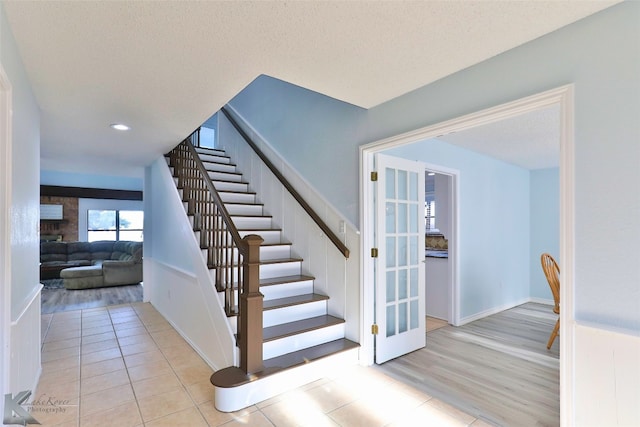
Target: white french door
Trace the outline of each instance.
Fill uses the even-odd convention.
[[[375,192],[375,238],[378,254],[375,264],[375,322],[378,326],[378,333],[375,337],[375,363],[381,363],[426,346],[424,284],[425,252],[424,235],[425,165],[420,162],[375,154],[375,168],[378,174]]]

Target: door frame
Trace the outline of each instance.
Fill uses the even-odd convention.
[[[2,394],[9,392],[10,370],[11,294],[11,236],[10,232],[11,212],[12,164],[11,160],[12,152],[12,87],[1,63],[0,66],[0,157],[1,161],[0,166],[0,213],[0,344],[0,385]]]
[[[448,176],[450,180],[449,197],[449,215],[450,227],[448,239],[453,244],[448,249],[448,264],[449,276],[447,298],[447,322],[452,325],[457,326],[461,325],[460,316],[459,296],[460,288],[459,278],[460,276],[458,251],[459,245],[459,193],[459,187],[460,171],[456,169],[445,167],[437,164],[425,163],[427,169],[435,173]]]
[[[367,256],[373,244],[373,217],[370,213],[374,207],[370,174],[373,170],[373,154],[392,148],[397,147],[495,122],[547,107],[558,105],[560,110],[560,153],[559,166],[560,188],[560,267],[563,274],[563,283],[560,294],[563,306],[560,315],[560,333],[562,337],[560,344],[560,391],[561,425],[570,424],[574,418],[574,406],[575,386],[573,368],[575,357],[574,347],[575,337],[574,293],[575,223],[575,189],[574,102],[574,85],[570,84],[553,89],[418,129],[359,146],[361,250],[361,278],[360,285],[361,339],[360,364],[371,366],[374,362],[374,340],[370,328],[373,323],[374,303],[373,275],[374,269],[371,257]]]

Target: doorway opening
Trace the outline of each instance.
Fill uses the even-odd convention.
[[[370,214],[374,205],[371,188],[367,184],[367,178],[374,169],[373,155],[377,153],[394,148],[472,128],[506,119],[552,106],[558,106],[560,120],[559,141],[560,149],[559,162],[560,208],[559,256],[563,273],[563,286],[561,290],[563,309],[561,316],[560,369],[560,393],[561,414],[570,414],[574,392],[572,387],[573,375],[570,369],[566,369],[574,359],[573,346],[573,330],[574,273],[572,268],[574,257],[574,236],[572,227],[574,215],[574,192],[573,169],[574,162],[573,129],[573,86],[569,85],[535,95],[458,118],[372,143],[360,147],[360,187],[361,201],[362,253],[367,253],[373,242],[374,217]],[[374,295],[375,290],[369,286],[373,281],[374,261],[368,257],[362,257],[361,270],[361,360],[363,364],[370,365],[374,363],[375,337],[368,332],[368,326],[372,324],[375,300]],[[458,292],[454,306],[460,304]]]

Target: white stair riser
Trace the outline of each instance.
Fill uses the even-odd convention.
[[[221,191],[220,194],[221,198],[224,203],[255,203],[255,194],[243,193],[233,193],[225,192]]]
[[[236,172],[236,168],[235,165],[210,162],[203,161],[203,164],[208,171],[232,172]]]
[[[233,216],[232,220],[237,229],[241,230],[244,229],[258,230],[265,229],[270,229],[272,226],[272,217],[255,217]]]
[[[217,191],[227,191],[244,192],[248,192],[248,184],[244,183],[234,182],[229,182],[213,181],[214,186]]]
[[[281,230],[238,230],[241,237],[242,238],[248,235],[255,234],[261,236],[264,240],[263,244],[276,244],[281,243]]]
[[[281,277],[296,275],[299,275],[301,271],[301,261],[293,261],[291,262],[285,262],[273,264],[266,264],[260,265],[260,272],[259,276],[261,279]]]
[[[266,342],[263,345],[263,358],[268,359],[299,350],[342,338],[344,338],[345,330],[343,323],[322,328]]]
[[[203,161],[221,163],[225,164],[229,164],[231,160],[227,157],[213,155],[207,154],[200,154],[199,158]]]
[[[258,216],[263,215],[263,206],[255,204],[247,205],[229,203],[225,203],[225,207],[230,215],[251,215]]]
[[[276,309],[267,310],[263,311],[263,327],[267,327],[300,320],[319,316],[327,314],[327,304],[326,300],[322,300],[303,304],[294,305]]]
[[[303,280],[305,281],[300,281],[267,286],[263,286],[259,289],[264,296],[264,300],[268,300],[287,297],[304,294],[313,293],[313,280]]]
[[[291,245],[275,245],[273,246],[260,246],[260,260],[269,260],[291,258]]]
[[[226,153],[224,150],[220,149],[213,148],[207,147],[194,147],[196,151],[197,152],[201,154],[210,154],[215,155],[222,156],[226,157]]]
[[[208,171],[208,173],[209,177],[213,180],[218,180],[227,181],[240,182],[242,179],[242,175],[239,175],[235,173],[231,173],[214,171]]]
[[[290,258],[290,253],[291,245],[278,245],[276,246],[260,246],[260,260],[263,261]],[[233,252],[234,260],[238,253],[238,250],[234,248]]]

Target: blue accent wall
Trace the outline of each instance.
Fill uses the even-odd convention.
[[[292,165],[350,220],[358,225],[358,147],[363,144],[440,122],[571,83],[575,89],[575,222],[575,242],[567,242],[575,247],[575,314],[577,320],[635,331],[640,330],[640,222],[637,217],[640,210],[640,125],[640,24],[640,2],[623,2],[528,43],[366,111],[268,77],[260,77],[231,101],[234,107]],[[603,250],[603,224],[606,224],[606,250]]]
[[[291,84],[263,75],[254,80],[248,87],[231,100],[229,104],[237,110],[245,120],[253,126],[261,135],[267,141],[322,194],[350,221],[356,225],[358,216],[358,143],[365,139],[366,110]]]
[[[560,216],[559,171],[558,167],[531,171],[530,176],[531,185],[530,194],[530,215],[531,255],[530,297],[553,300],[551,292],[541,267],[540,255],[545,252],[550,253],[560,264],[559,249],[559,235],[560,231],[559,222]]]
[[[437,140],[433,139],[385,151],[389,155],[426,162],[459,171],[459,245],[458,250],[460,271],[461,317],[465,318],[485,311],[522,302],[529,297],[529,171],[525,169]]]

